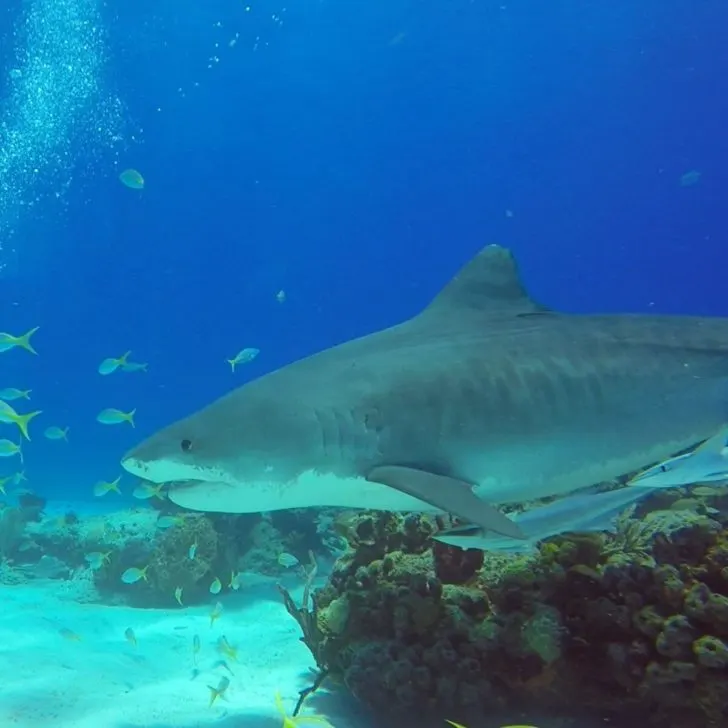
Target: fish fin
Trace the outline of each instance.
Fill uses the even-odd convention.
[[[42,411],[36,411],[14,417],[12,419],[18,427],[26,440],[30,440],[28,429],[28,425],[31,420],[42,413]]]
[[[431,537],[436,538],[442,536],[460,536],[476,538],[477,537],[483,537],[486,535],[486,531],[478,525],[472,524],[465,524],[452,527],[452,528],[440,530]]]
[[[723,425],[717,433],[703,442],[693,451],[693,455],[706,452],[713,454],[721,455],[728,445],[728,425]]]
[[[373,469],[367,476],[367,480],[385,485],[405,493],[436,507],[474,523],[482,528],[511,538],[520,539],[526,538],[520,527],[497,509],[476,496],[470,485],[461,480],[408,467],[398,466],[380,466]]]
[[[37,351],[33,347],[30,340],[32,336],[40,327],[35,327],[30,330],[24,334],[16,338],[16,345],[28,351],[33,354],[37,355]]]
[[[497,245],[490,245],[484,248],[457,273],[420,315],[436,315],[467,311],[493,315],[519,315],[548,311],[530,298],[521,281],[515,260],[511,252],[507,249]]]

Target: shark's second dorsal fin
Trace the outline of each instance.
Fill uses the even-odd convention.
[[[489,245],[483,249],[456,274],[422,313],[429,314],[469,310],[494,315],[521,315],[548,311],[532,301],[521,282],[516,262],[510,250],[497,245]]]

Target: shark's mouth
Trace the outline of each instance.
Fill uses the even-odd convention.
[[[185,480],[183,481],[173,481],[168,484],[168,497],[171,502],[183,508],[202,511],[219,512],[240,512],[234,509],[231,496],[235,489],[232,485],[222,481],[206,480]]]

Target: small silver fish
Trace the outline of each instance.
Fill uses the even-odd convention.
[[[121,370],[125,372],[147,372],[148,363],[127,362],[121,365]]]
[[[32,390],[20,390],[16,388],[6,388],[1,390],[0,391],[0,400],[7,401],[11,401],[19,399],[30,399],[30,394]]]

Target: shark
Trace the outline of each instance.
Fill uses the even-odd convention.
[[[198,511],[238,513],[327,506],[404,511],[443,511],[462,518],[484,531],[522,540],[528,536],[498,506],[566,494],[637,471],[700,444],[728,422],[728,318],[629,314],[575,314],[551,310],[532,299],[523,285],[514,255],[504,247],[490,244],[475,255],[421,311],[406,321],[315,353],[244,384],[199,410],[153,434],[122,456],[123,469],[152,483],[169,483],[169,499],[181,507]]]

